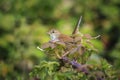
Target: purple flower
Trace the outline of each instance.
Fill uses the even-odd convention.
[[[88,69],[86,65],[79,64],[77,61],[74,60],[70,62],[73,67],[74,69],[75,67],[78,71],[85,72],[83,73],[88,74]]]
[[[69,62],[69,59],[66,57],[62,57],[62,60],[65,62]]]
[[[78,68],[82,65],[78,63],[74,60],[70,62],[73,67],[76,68]]]

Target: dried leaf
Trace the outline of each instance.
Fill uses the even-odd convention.
[[[78,49],[79,48],[74,48],[70,50],[70,54],[74,54]]]
[[[89,73],[88,65],[84,64],[85,65],[81,65],[77,70],[83,72],[87,74]]]
[[[52,49],[56,47],[57,46],[53,43],[49,42],[48,43],[44,43],[41,47],[42,49],[51,48],[52,48]]]
[[[105,80],[105,74],[101,71],[97,71],[92,74],[95,75],[97,80]]]
[[[63,46],[65,46],[65,43],[60,41],[57,41],[56,44]]]
[[[74,44],[72,43],[66,43],[66,48],[67,50],[71,50],[74,46]]]
[[[82,46],[78,48],[78,52],[81,56],[85,51],[85,48]]]

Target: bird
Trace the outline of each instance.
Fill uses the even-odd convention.
[[[59,31],[55,29],[51,29],[48,33],[49,34],[51,39],[50,42],[55,42],[59,41],[64,42],[73,42],[73,37],[63,34]],[[72,33],[72,35],[75,35],[81,33],[79,31],[79,27],[81,22],[82,16],[80,16],[80,18],[77,24],[77,25],[74,29]]]
[[[73,39],[69,36],[61,33],[61,32],[55,29],[51,29],[48,33],[50,36],[51,40],[49,41],[54,42],[60,41],[63,42],[72,42]]]

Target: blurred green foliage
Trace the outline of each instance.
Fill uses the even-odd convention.
[[[99,34],[101,35],[101,40],[93,41],[95,42],[95,46],[100,50],[99,52],[100,56],[101,56],[107,59],[109,63],[111,63],[118,71],[120,74],[120,59],[119,55],[120,51],[120,22],[120,0],[75,0],[77,1],[71,0],[20,0],[0,0],[0,80],[30,80],[28,74],[31,70],[35,64],[39,64],[40,63],[42,59],[46,58],[44,54],[38,50],[37,51],[36,47],[49,40],[49,36],[47,35],[47,31],[52,28],[56,28],[60,30],[61,32],[66,34],[70,34],[74,27],[76,23],[79,16],[82,15],[83,19],[82,24],[80,30],[83,33],[87,33],[91,34],[95,36]]]

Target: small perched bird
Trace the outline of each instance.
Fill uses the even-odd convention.
[[[57,30],[55,29],[53,29],[49,31],[48,34],[50,35],[51,41],[52,42],[62,41],[63,42],[72,42],[73,40],[73,38],[67,35],[61,33]],[[77,24],[77,25],[74,30],[72,34],[73,35],[79,34],[80,32],[79,31],[79,27],[81,22],[82,16],[81,16]]]
[[[52,42],[60,41],[65,42],[72,42],[73,39],[69,36],[61,33],[57,30],[55,29],[53,29],[48,32],[48,33],[50,36]]]

